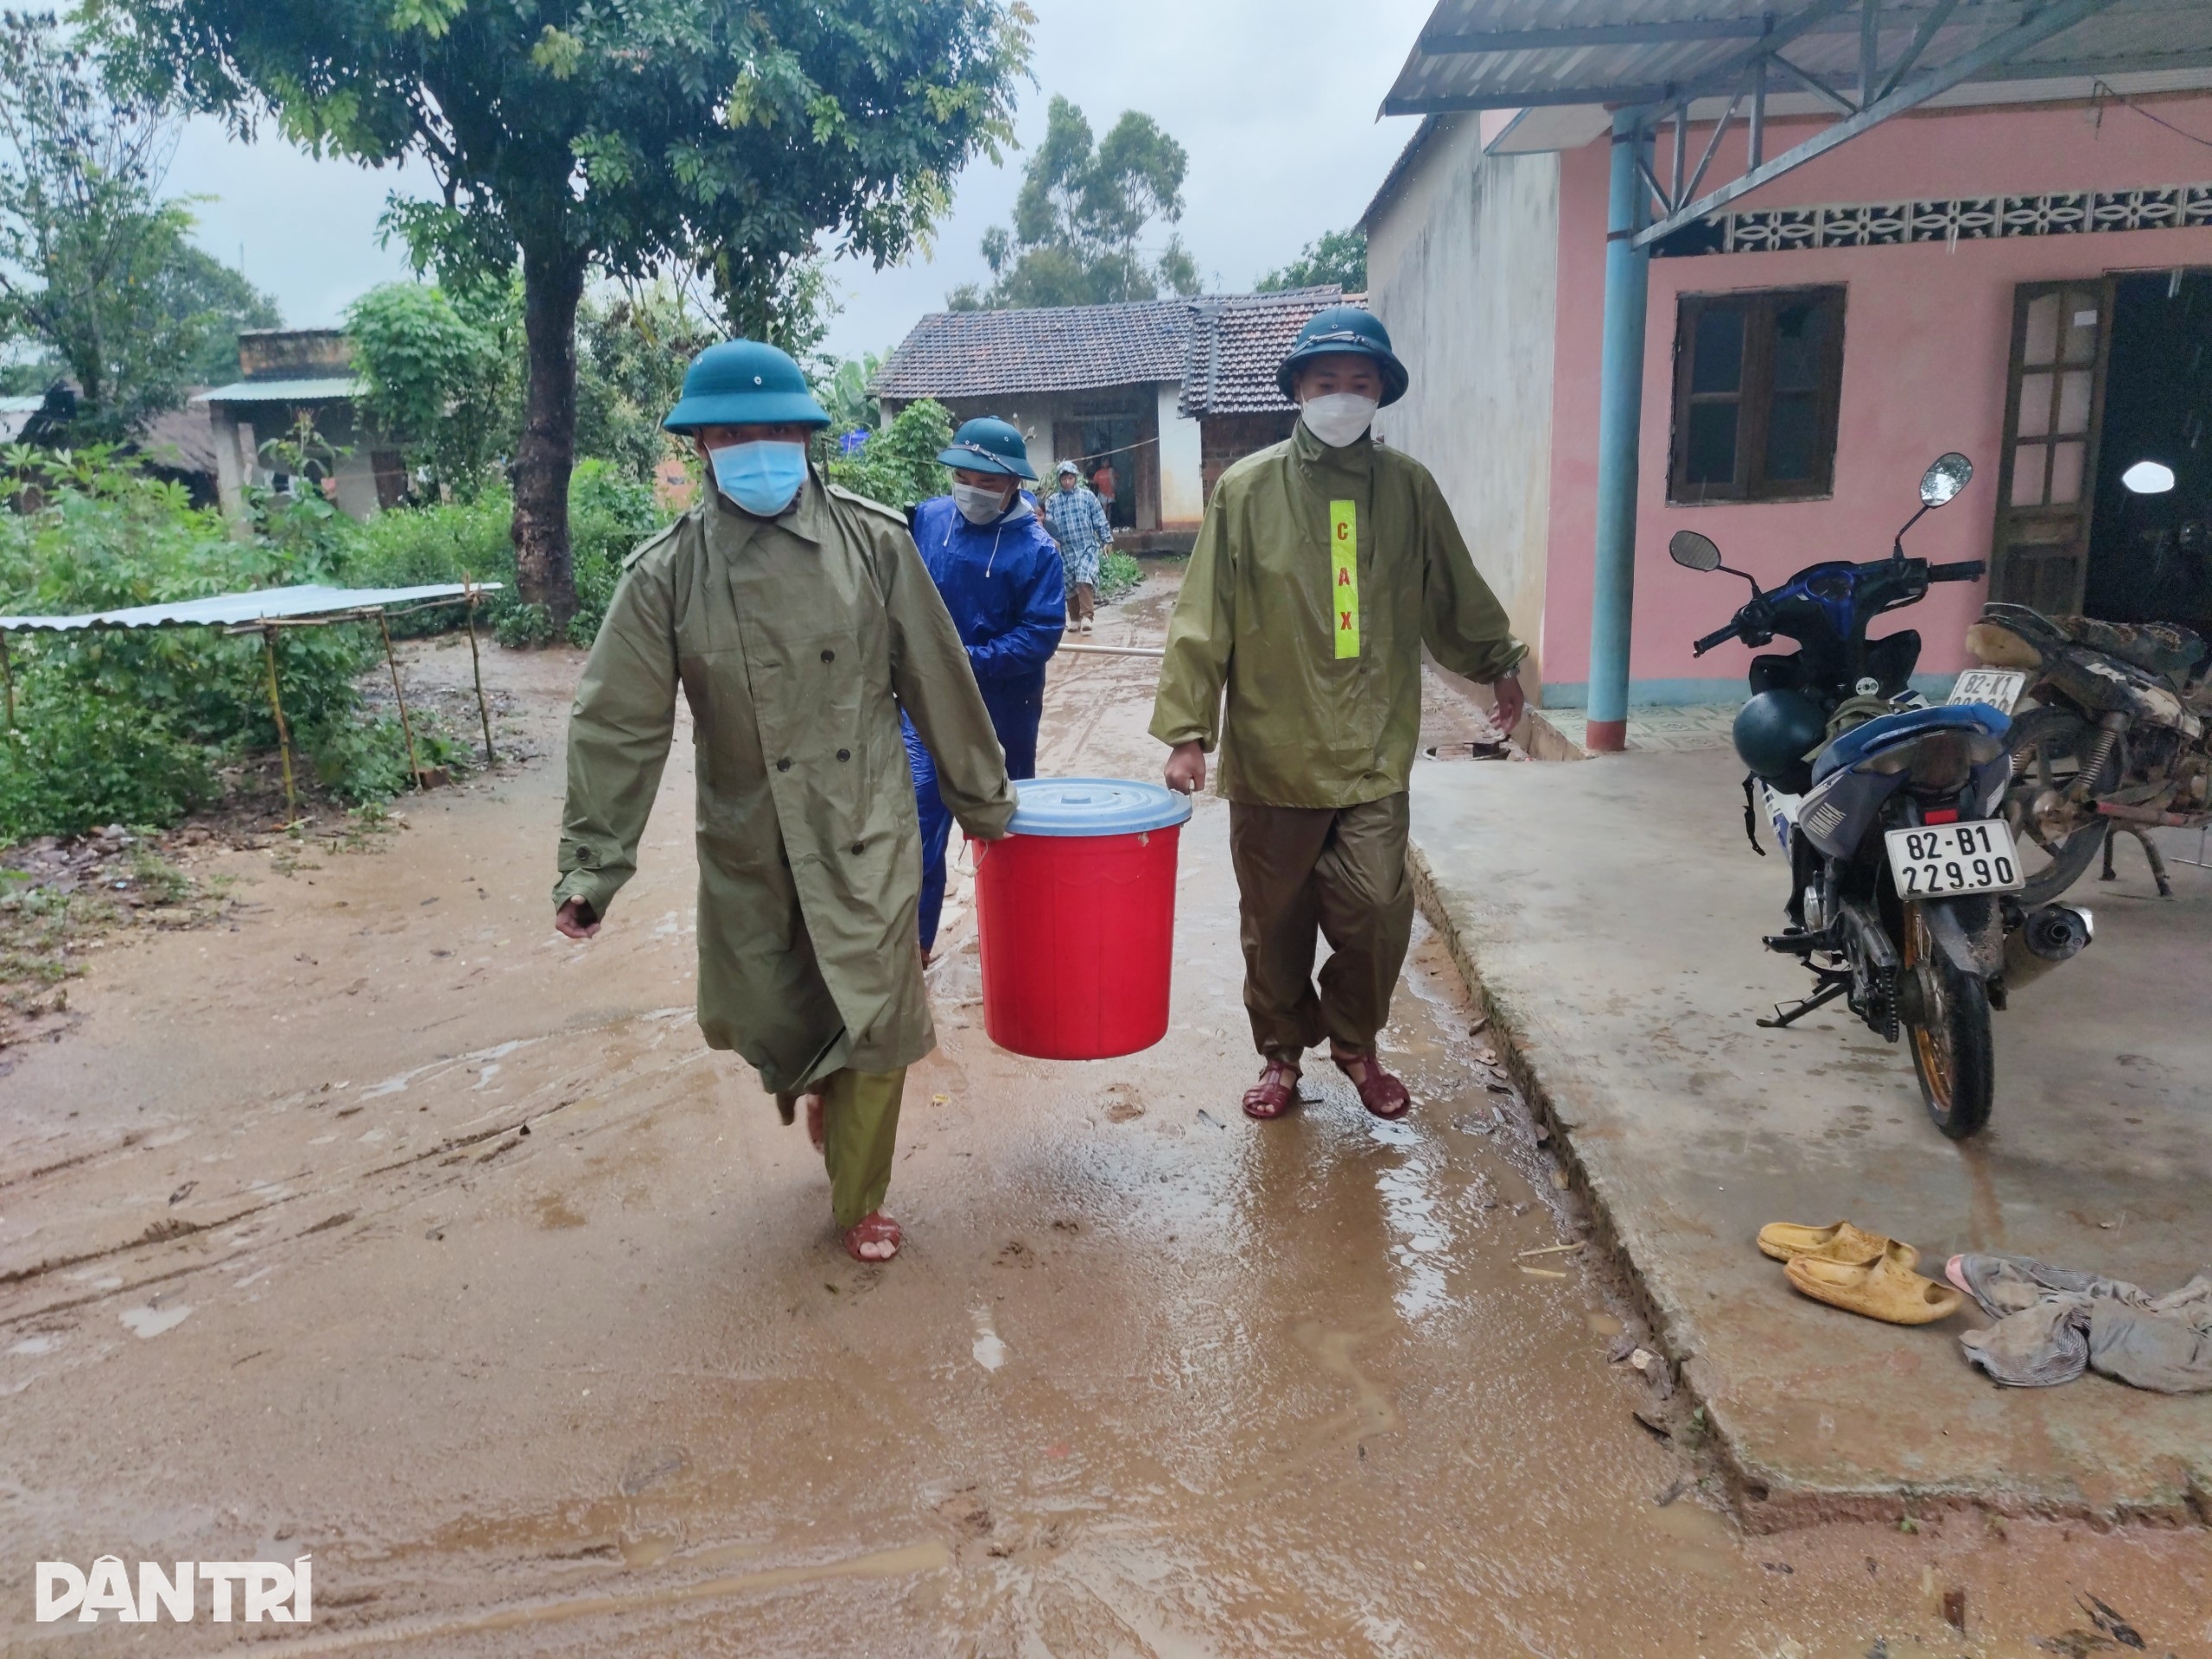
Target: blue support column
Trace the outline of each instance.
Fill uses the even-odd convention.
[[[1650,143],[1642,109],[1616,111],[1612,129],[1602,342],[1593,599],[1586,747],[1592,752],[1617,752],[1624,747],[1630,671],[1640,428],[1649,255],[1630,243],[1643,222],[1644,187],[1637,171],[1639,155]]]

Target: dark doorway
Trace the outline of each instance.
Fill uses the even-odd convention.
[[[2202,631],[2212,627],[2212,270],[2177,270],[2117,278],[2098,456],[2083,613],[2113,621],[2173,620]],[[2163,494],[2135,494],[2120,481],[2130,467],[2149,460],[2172,469],[2176,486]]]
[[[1133,417],[1087,417],[1081,421],[1083,453],[1079,464],[1084,467],[1085,482],[1097,491],[1110,523],[1116,529],[1133,529],[1138,522],[1139,472],[1137,463],[1138,422]],[[1100,477],[1102,470],[1110,476]]]

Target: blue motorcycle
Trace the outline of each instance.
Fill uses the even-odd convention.
[[[1931,706],[1910,684],[1922,642],[1910,628],[1869,639],[1868,626],[1878,615],[1919,602],[1933,582],[1977,580],[1986,569],[1980,561],[1938,565],[1904,556],[1902,538],[1923,515],[1953,499],[1972,477],[1971,461],[1955,452],[1939,458],[1923,477],[1920,510],[1897,535],[1891,556],[1864,563],[1827,562],[1804,568],[1771,592],[1726,565],[1710,537],[1686,530],[1672,537],[1669,552],[1678,565],[1742,576],[1753,593],[1726,626],[1694,642],[1697,656],[1732,639],[1763,647],[1779,634],[1800,648],[1755,657],[1748,677],[1752,694],[1734,721],[1734,745],[1745,765],[1745,829],[1758,853],[1760,808],[1791,871],[1786,930],[1764,940],[1769,949],[1800,958],[1815,978],[1811,994],[1757,1023],[1777,1029],[1839,998],[1886,1041],[1907,1038],[1928,1112],[1943,1135],[1962,1140],[1986,1125],[1994,1096],[1991,1014],[2019,984],[2077,953],[2091,938],[2088,912],[2062,905],[2026,912],[2012,896],[2024,885],[2019,857],[2002,808],[2011,773],[2007,713],[1979,700]]]

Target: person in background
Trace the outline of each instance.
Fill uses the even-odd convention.
[[[1295,1101],[1303,1051],[1323,1039],[1370,1114],[1396,1119],[1411,1105],[1405,1086],[1382,1066],[1376,1046],[1408,946],[1414,897],[1406,862],[1409,776],[1420,727],[1423,644],[1446,669],[1492,686],[1500,728],[1516,726],[1524,701],[1516,672],[1525,652],[1474,565],[1439,487],[1421,464],[1370,439],[1376,409],[1402,396],[1409,381],[1381,323],[1362,308],[1324,308],[1303,327],[1279,370],[1278,386],[1301,410],[1290,438],[1238,461],[1221,475],[1207,508],[1172,619],[1150,730],[1171,748],[1166,783],[1186,794],[1205,787],[1207,753],[1219,743],[1246,965],[1245,1001],[1264,1070],[1242,1104],[1252,1118],[1277,1118]],[[1317,925],[1333,952],[1313,985]]]
[[[953,469],[950,493],[919,503],[910,515],[914,537],[965,649],[1013,780],[1033,778],[1047,663],[1061,641],[1065,597],[1061,558],[1021,484],[1036,479],[1020,431],[1005,421],[987,417],[965,422],[938,459]],[[951,821],[938,788],[938,770],[927,737],[910,724],[905,733],[922,837],[924,863],[917,934],[925,963],[934,949],[946,883],[946,859]]]
[[[692,438],[712,485],[702,502],[629,556],[580,682],[569,724],[567,798],[552,898],[557,931],[580,941],[599,933],[613,899],[631,876],[671,744],[679,684],[693,714],[696,774],[698,1022],[710,1048],[734,1049],[756,1068],[787,1123],[804,1096],[810,1136],[827,1163],[836,1225],[855,1260],[887,1261],[902,1244],[900,1228],[884,1211],[906,1071],[936,1040],[913,938],[921,868],[899,736],[903,719],[927,737],[940,791],[972,837],[1002,836],[1016,804],[983,696],[900,513],[826,483],[807,461],[807,440],[827,423],[795,361],[773,346],[741,339],[707,347],[692,362],[666,429]]]
[[[1091,488],[1109,518],[1116,499],[1117,480],[1116,472],[1110,459],[1099,461],[1090,477]]]
[[[1096,586],[1103,552],[1111,544],[1112,530],[1106,513],[1094,493],[1082,486],[1079,469],[1074,461],[1063,460],[1057,467],[1057,489],[1044,503],[1046,527],[1058,546],[1067,590],[1067,617],[1070,626],[1084,634],[1092,632]]]

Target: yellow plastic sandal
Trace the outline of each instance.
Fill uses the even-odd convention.
[[[1849,1263],[1808,1256],[1795,1257],[1785,1265],[1785,1274],[1793,1287],[1815,1300],[1886,1323],[1913,1326],[1940,1320],[1958,1311],[1964,1300],[1960,1291],[1914,1273],[1898,1252],[1908,1248],[1892,1244],[1890,1250],[1872,1262]]]
[[[1918,1254],[1911,1245],[1895,1243],[1885,1236],[1864,1231],[1845,1220],[1821,1228],[1780,1222],[1762,1226],[1757,1238],[1762,1254],[1785,1262],[1801,1256],[1850,1263],[1869,1263],[1893,1249],[1904,1252],[1904,1266],[1909,1269],[1917,1264]]]

